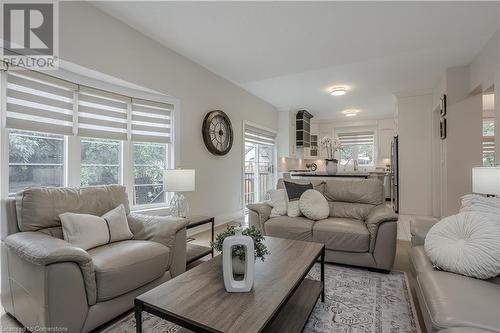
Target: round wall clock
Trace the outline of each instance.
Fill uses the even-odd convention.
[[[233,132],[230,120],[228,116],[222,111],[216,110],[210,112],[205,116],[202,127],[202,133],[204,142],[208,150],[212,153],[219,156],[226,155],[231,149],[233,142]]]

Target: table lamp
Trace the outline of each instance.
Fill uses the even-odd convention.
[[[496,196],[500,195],[500,167],[476,167],[472,169],[472,175],[473,193],[484,194],[488,196]]]
[[[164,171],[164,190],[167,192],[175,192],[175,194],[170,201],[170,206],[172,209],[173,215],[179,217],[186,217],[189,207],[187,200],[181,192],[188,192],[195,191],[195,169],[168,169]]]

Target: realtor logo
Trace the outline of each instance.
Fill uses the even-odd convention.
[[[57,3],[53,2],[25,2],[21,3],[3,3],[3,56],[4,60],[11,65],[34,69],[55,69],[57,60],[57,45],[56,41],[58,27],[56,23]]]

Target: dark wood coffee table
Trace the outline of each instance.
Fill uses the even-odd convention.
[[[271,253],[264,262],[257,259],[256,263],[254,287],[250,293],[228,293],[224,288],[221,259],[220,255],[135,298],[135,315],[137,326],[137,332],[142,332],[142,311],[145,311],[195,332],[235,332],[239,333],[266,332],[301,332],[309,317],[319,297],[324,301],[324,261],[325,249],[323,244],[276,238],[266,236],[266,244]],[[305,278],[317,260],[321,260],[321,281],[316,281]]]

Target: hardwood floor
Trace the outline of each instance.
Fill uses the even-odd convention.
[[[425,333],[425,328],[416,297],[414,288],[415,282],[410,273],[408,256],[408,252],[411,246],[409,241],[409,216],[404,216],[398,227],[398,237],[397,248],[394,266],[394,270],[403,271],[407,273],[413,298],[419,319],[420,326]],[[3,308],[0,308],[0,331],[10,331],[14,332],[21,327],[15,319],[4,313]],[[194,238],[193,243],[206,246],[209,245],[211,235],[209,230],[193,235],[188,235],[193,238]],[[215,228],[215,234],[222,232],[226,227],[226,225],[221,225]],[[230,224],[235,225],[242,223],[245,224],[245,220],[243,219],[239,221],[230,222]],[[197,261],[189,265],[188,269],[194,267],[201,262]],[[209,256],[201,260],[207,260]]]

